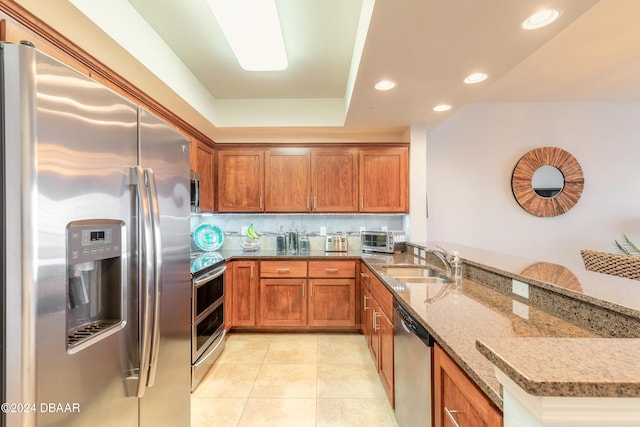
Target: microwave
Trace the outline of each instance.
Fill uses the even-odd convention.
[[[361,249],[364,251],[389,253],[404,252],[406,248],[406,235],[404,231],[369,230],[361,231]]]
[[[191,200],[191,212],[198,213],[200,212],[200,176],[198,172],[191,170],[190,173]]]

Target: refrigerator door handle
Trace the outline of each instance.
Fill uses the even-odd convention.
[[[149,365],[149,372],[147,380],[147,386],[151,387],[154,385],[157,367],[160,339],[161,290],[162,286],[162,249],[158,197],[154,172],[149,168],[145,170],[145,177],[147,178],[149,203],[151,210],[151,215],[153,234],[154,251],[153,264],[153,302],[151,342]]]
[[[141,289],[140,296],[140,327],[140,345],[139,370],[135,395],[143,398],[147,384],[149,372],[153,310],[151,303],[153,299],[154,283],[154,263],[153,259],[154,242],[152,218],[144,170],[140,166],[132,167],[132,179],[136,188],[138,204],[138,214],[141,220],[141,240],[140,269],[142,273],[140,284]]]

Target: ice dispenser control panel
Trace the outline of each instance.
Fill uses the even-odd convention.
[[[70,263],[99,260],[119,256],[121,252],[121,221],[97,221],[78,221],[69,225],[68,230],[68,256]]]

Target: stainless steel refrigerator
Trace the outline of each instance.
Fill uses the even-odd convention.
[[[190,421],[190,326],[189,225],[190,203],[188,140],[164,122],[105,87],[28,46],[1,43],[2,197],[2,397],[2,426],[188,426]]]

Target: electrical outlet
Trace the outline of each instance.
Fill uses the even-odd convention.
[[[516,300],[512,300],[512,309],[513,313],[527,320],[529,319],[529,307],[525,304],[521,302]]]
[[[515,294],[527,299],[529,298],[529,285],[527,284],[514,279],[512,279],[512,292]]]

